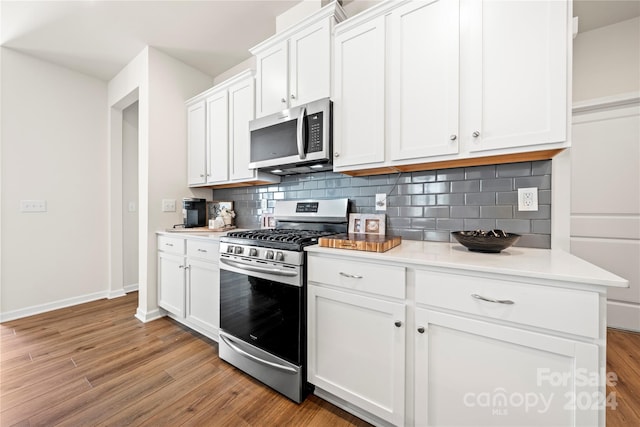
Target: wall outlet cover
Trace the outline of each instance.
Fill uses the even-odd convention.
[[[375,195],[375,210],[380,211],[386,211],[387,205],[387,199],[386,201],[387,195],[384,193],[379,193]]]
[[[176,210],[176,200],[174,199],[163,199],[162,202],[162,212],[175,212]]]
[[[47,212],[47,204],[46,200],[20,200],[20,212],[27,213]]]
[[[518,211],[538,211],[538,187],[532,187],[528,188],[518,188]]]

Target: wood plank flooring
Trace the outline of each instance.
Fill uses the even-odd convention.
[[[121,298],[97,301],[22,319],[3,323],[0,329],[0,426],[272,426],[279,425],[304,426],[368,426],[365,422],[314,396],[297,405],[218,358],[216,343],[188,330],[170,319],[160,319],[143,325],[134,316],[137,305],[137,292]]]
[[[144,324],[133,317],[137,306],[137,292],[112,300],[102,300],[4,323],[0,327],[0,426],[322,426],[368,426],[365,422],[314,396],[297,405],[219,359],[216,343],[188,330],[168,318]],[[608,330],[607,371],[615,373],[618,379],[606,390],[616,396],[617,408],[607,410],[607,427],[640,426],[640,334]]]

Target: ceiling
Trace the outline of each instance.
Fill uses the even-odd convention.
[[[148,44],[214,77],[249,57],[248,49],[275,33],[275,18],[302,0],[266,0],[132,1],[97,1],[17,1],[1,0],[0,5],[0,45],[8,47],[107,81],[111,79]],[[640,16],[640,0],[576,0],[574,4],[574,14],[579,16],[581,32]]]

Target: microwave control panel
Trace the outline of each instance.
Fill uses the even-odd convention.
[[[307,151],[308,153],[319,152],[323,149],[322,145],[323,127],[323,113],[321,112],[307,115],[308,135],[308,146]]]

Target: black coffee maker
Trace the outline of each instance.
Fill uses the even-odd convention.
[[[183,198],[183,225],[185,228],[202,227],[206,226],[206,199],[192,198]]]

